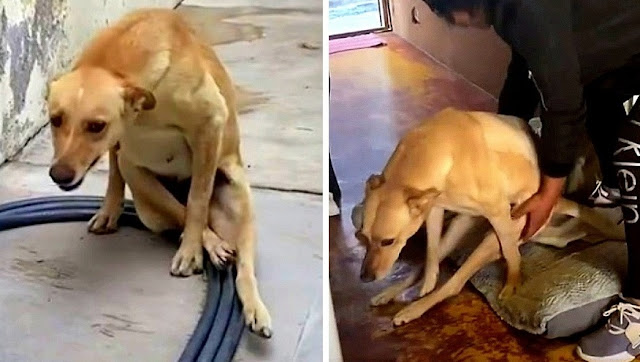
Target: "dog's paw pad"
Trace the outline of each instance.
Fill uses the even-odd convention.
[[[386,291],[384,291],[379,294],[375,296],[370,299],[370,305],[373,306],[381,306],[392,302],[399,293],[392,292]]]
[[[515,292],[516,288],[514,286],[506,285],[505,285],[501,291],[498,296],[499,300],[504,300],[509,298],[515,294]]]
[[[406,318],[396,316],[396,317],[393,318],[393,325],[397,327],[401,326],[407,323]]]
[[[182,245],[173,258],[170,270],[171,276],[186,277],[196,274],[201,274],[203,270],[203,257],[201,249],[197,248],[182,247]]]
[[[264,338],[268,339],[272,337],[272,332],[270,328],[266,327],[263,328],[256,332],[258,335]]]
[[[225,241],[219,239],[217,240],[208,240],[204,239],[204,245],[210,256],[212,262],[217,269],[222,269],[230,263],[234,262],[236,255],[236,251],[230,244]]]
[[[415,304],[410,304],[401,310],[394,316],[393,321],[394,326],[399,326],[405,324],[414,320],[420,317],[426,311]]]
[[[261,303],[249,303],[255,306],[247,305],[244,310],[245,319],[245,323],[252,333],[254,333],[264,338],[271,338],[272,334],[271,325],[271,319],[269,314],[265,306]]]
[[[382,295],[378,296],[374,296],[370,301],[370,306],[379,306],[384,305],[390,303],[393,298],[392,298]]]
[[[425,282],[420,289],[418,297],[422,297],[430,293],[435,289],[436,285],[436,283],[434,282]]]
[[[97,234],[106,234],[115,232],[118,228],[118,220],[121,212],[108,212],[100,210],[91,218],[87,224],[87,227],[90,232]]]

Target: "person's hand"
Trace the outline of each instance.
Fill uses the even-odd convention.
[[[533,195],[526,201],[516,207],[512,212],[512,218],[517,219],[528,214],[527,222],[522,232],[521,238],[526,241],[533,236],[544,224],[548,219],[554,207],[561,195],[564,187],[565,178],[552,178],[544,175],[543,177],[539,191]]]

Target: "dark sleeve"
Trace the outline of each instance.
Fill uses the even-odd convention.
[[[518,117],[527,121],[533,117],[540,100],[539,94],[533,82],[529,76],[529,68],[524,58],[516,52],[512,51],[511,61],[508,67],[504,85],[499,96],[498,113]]]
[[[513,49],[524,57],[532,73],[532,78],[541,95],[542,110],[541,114],[542,130],[540,149],[540,166],[543,174],[553,177],[563,177],[570,174],[578,154],[580,135],[584,130],[585,110],[578,58],[574,43],[570,20],[571,16],[570,0],[523,1],[516,18],[511,36]]]

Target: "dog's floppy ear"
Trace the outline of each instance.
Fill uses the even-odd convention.
[[[152,92],[143,88],[131,85],[126,85],[124,91],[124,97],[125,101],[129,103],[135,111],[148,110],[153,109],[156,104],[156,100]]]
[[[367,179],[366,184],[366,191],[369,192],[374,190],[378,188],[385,182],[384,177],[383,175],[373,174]]]
[[[412,187],[408,187],[404,189],[407,206],[409,207],[411,214],[415,216],[422,215],[430,204],[433,199],[439,195],[438,191],[432,188],[425,190],[418,190]]]
[[[49,99],[50,94],[53,84],[61,78],[64,74],[65,73],[59,72],[61,73],[57,73],[52,77],[51,77],[45,85],[45,99]]]

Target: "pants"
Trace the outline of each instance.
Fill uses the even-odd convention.
[[[333,167],[332,164],[330,154],[329,156],[329,191],[333,194],[333,198],[337,205],[341,205],[341,190]]]
[[[615,188],[620,188],[622,198],[621,203],[624,216],[628,256],[627,277],[623,286],[623,296],[640,299],[640,113],[640,100],[627,117],[623,103],[635,95],[640,95],[640,55],[625,66],[610,72],[584,86],[584,94],[587,110],[586,126],[588,135],[593,144],[600,163],[604,185]],[[507,79],[499,99],[499,113],[513,115],[527,120],[533,117],[540,101],[539,94],[534,84],[528,77],[528,68],[524,59],[517,54],[513,54],[512,62],[509,67]]]

